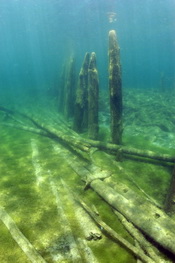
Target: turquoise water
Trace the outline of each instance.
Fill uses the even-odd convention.
[[[175,4],[173,0],[160,1],[115,0],[50,0],[0,0],[0,128],[1,132],[0,143],[0,263],[51,262],[105,262],[136,263],[136,257],[104,231],[103,227],[98,227],[94,221],[75,199],[83,200],[93,211],[97,210],[101,219],[134,246],[135,242],[113,212],[112,208],[94,191],[88,188],[88,176],[99,177],[109,186],[116,190],[120,182],[125,192],[128,186],[138,197],[150,200],[163,209],[169,190],[174,163],[158,161],[125,155],[106,153],[98,148],[89,146],[87,128],[80,135],[73,131],[75,95],[78,83],[80,69],[86,52],[96,52],[99,83],[99,131],[98,140],[107,143],[111,142],[108,82],[108,30],[116,30],[120,51],[120,58],[122,69],[123,103],[123,123],[122,146],[133,147],[145,151],[150,150],[159,155],[165,154],[175,157],[175,36]],[[74,92],[72,102],[70,99],[71,117],[66,117],[65,100],[67,94],[64,89],[69,85]],[[73,74],[69,74],[72,58],[75,59]],[[103,174],[111,175],[105,179],[101,178]],[[31,248],[29,254],[23,247]],[[36,256],[37,260],[32,259]]]
[[[174,54],[174,7],[174,1],[170,0],[164,1],[160,0],[134,1],[121,1],[85,0],[83,1],[77,0],[75,5],[74,0],[53,0],[50,2],[46,0],[41,1],[27,0],[25,2],[20,0],[1,0],[0,5],[1,12],[0,17],[1,24],[0,29],[0,33],[2,37],[0,44],[1,59],[0,64],[0,70],[1,74],[0,83],[3,91],[12,92],[16,95],[16,92],[28,91],[36,96],[38,91],[47,91],[59,86],[59,78],[64,62],[73,54],[76,56],[77,70],[78,73],[85,53],[86,52],[96,51],[101,89],[107,89],[108,83],[107,77],[108,47],[108,31],[112,29],[116,29],[121,50],[123,77],[123,85],[130,88],[134,87],[147,89],[148,87],[154,88],[159,86],[163,75],[165,88],[167,89],[174,87],[174,63],[175,59]],[[116,14],[111,23],[110,16],[111,11]]]

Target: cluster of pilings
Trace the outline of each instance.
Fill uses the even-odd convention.
[[[87,131],[88,133],[88,137],[92,139],[98,139],[99,127],[99,120],[98,116],[99,110],[98,104],[99,98],[99,85],[98,72],[96,64],[96,56],[95,52],[90,53],[86,52],[84,59],[78,78],[78,83],[76,88],[75,65],[75,61],[72,57],[70,60],[67,68],[65,67],[62,74],[61,81],[61,87],[59,97],[59,111],[63,114],[66,119],[73,118],[73,128],[76,132],[81,133]],[[111,30],[109,33],[109,49],[108,53],[109,57],[109,90],[110,104],[111,126],[111,139],[112,143],[117,144],[122,144],[122,81],[121,72],[120,57],[120,53],[115,30]]]

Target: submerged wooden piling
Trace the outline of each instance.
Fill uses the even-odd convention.
[[[65,88],[66,72],[66,66],[64,63],[62,70],[60,78],[60,82],[58,96],[58,111],[59,113],[63,113],[64,111],[65,94]]]
[[[74,115],[74,123],[73,127],[76,132],[81,132],[88,127],[88,70],[90,55],[91,54],[87,52],[85,55],[84,61],[79,74],[78,86],[76,92],[75,110]]]
[[[109,33],[109,82],[110,102],[111,126],[111,135],[112,143],[115,144],[121,144],[122,142],[122,132],[123,128],[122,127],[122,80],[121,73],[120,56],[119,47],[117,41],[116,34],[115,30],[111,30]]]
[[[172,176],[170,182],[170,187],[169,187],[167,196],[165,202],[165,212],[170,213],[173,217],[175,214],[175,165],[173,171]]]
[[[95,52],[92,52],[90,58],[89,66],[88,71],[88,134],[89,138],[93,139],[97,139],[98,137],[98,132],[99,128],[98,121],[98,105],[99,93],[99,89],[98,72],[96,66],[96,56]]]
[[[65,86],[65,91],[64,98],[65,96],[64,107],[64,116],[67,120],[68,119],[73,116],[74,112],[74,108],[75,94],[75,84],[76,80],[75,73],[75,61],[74,57],[71,57],[69,61],[68,70],[66,75]]]

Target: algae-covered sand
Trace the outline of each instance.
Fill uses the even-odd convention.
[[[14,221],[17,226],[22,233],[46,262],[71,262],[73,257],[75,262],[88,262],[84,241],[90,249],[91,262],[124,262],[136,262],[136,260],[126,249],[97,229],[103,237],[98,240],[87,240],[85,234],[88,230],[88,226],[80,222],[82,215],[78,215],[75,210],[76,205],[73,200],[72,191],[90,206],[94,205],[103,220],[126,239],[133,244],[135,243],[113,213],[110,207],[96,194],[90,189],[84,191],[84,183],[71,167],[71,163],[87,166],[86,160],[75,154],[55,140],[14,128],[1,125],[0,150],[0,204]],[[151,92],[143,94],[133,90],[124,97],[124,126],[123,143],[143,149],[150,149],[160,153],[174,154],[174,130],[175,124],[173,115],[169,115],[174,109],[173,102],[166,105],[165,100],[159,98]],[[135,159],[124,159],[120,162],[116,161],[114,156],[96,150],[91,157],[95,165],[111,172],[110,178],[106,179],[110,185],[114,185],[119,181],[130,187],[141,196],[145,195],[139,189],[143,190],[161,206],[163,206],[169,186],[172,170],[172,165],[168,165]],[[31,262],[14,239],[1,220],[0,225],[0,262]],[[102,126],[105,131],[103,136],[109,139],[108,119],[107,108],[101,112]],[[153,95],[154,103],[159,103],[159,112],[154,112]],[[10,122],[1,115],[1,123]],[[63,184],[62,179],[71,190],[67,191]],[[75,246],[73,251],[71,241]]]

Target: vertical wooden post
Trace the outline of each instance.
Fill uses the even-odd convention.
[[[88,70],[90,55],[91,54],[87,52],[84,59],[83,64],[80,71],[79,76],[78,86],[76,92],[75,112],[74,113],[74,123],[73,127],[75,131],[80,132],[81,132],[88,127]]]
[[[59,113],[63,113],[64,111],[65,94],[65,86],[66,72],[66,68],[65,64],[64,64],[61,74],[60,78],[60,82],[58,96],[58,109]]]
[[[73,116],[74,112],[75,94],[75,80],[76,82],[75,73],[75,59],[72,57],[71,57],[69,62],[69,66],[66,78],[65,85],[65,92],[64,113],[65,118],[68,119]]]
[[[115,144],[121,144],[122,142],[122,133],[123,129],[122,124],[122,80],[121,73],[120,56],[119,47],[117,41],[116,34],[115,30],[111,30],[109,33],[109,82],[110,102],[111,126],[111,135],[112,143]]]
[[[175,215],[175,167],[174,167],[170,183],[170,188],[169,186],[168,192],[165,203],[165,207],[164,208],[166,212],[171,214],[174,215]]]
[[[98,132],[99,128],[98,123],[98,107],[99,91],[99,87],[98,72],[96,66],[96,56],[95,52],[92,52],[90,58],[89,66],[88,71],[88,134],[89,138],[93,139],[97,139],[98,137]]]

